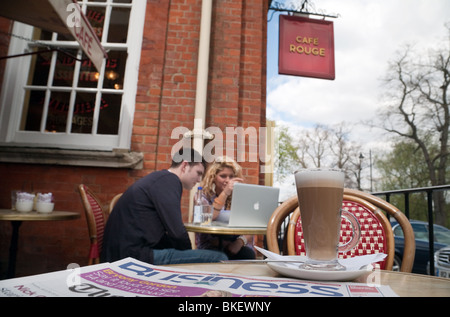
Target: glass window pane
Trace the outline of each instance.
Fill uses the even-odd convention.
[[[91,60],[83,53],[83,61],[82,59],[78,83],[78,87],[83,87],[96,88],[98,84],[98,80],[100,75]]]
[[[67,119],[70,102],[70,92],[52,92],[51,95],[48,110],[46,125],[46,132],[66,132]]]
[[[128,26],[130,17],[130,8],[112,8],[111,16],[107,43],[126,43],[127,41]]]
[[[394,235],[399,237],[403,237],[404,235],[403,231],[400,225],[397,225],[394,229]]]
[[[57,36],[57,41],[76,41],[76,39],[71,35],[73,34],[68,33],[64,35],[65,34],[62,34],[58,33]]]
[[[416,239],[421,240],[427,241],[429,240],[428,237],[429,236],[427,228],[426,229],[425,225],[417,224],[412,224],[413,229],[414,233]]]
[[[95,104],[96,94],[90,93],[77,93],[73,115],[71,133],[79,133],[88,134],[92,133],[93,119],[94,112],[95,108]]]
[[[56,86],[72,87],[73,78],[74,72],[74,68],[76,61],[72,56],[76,56],[77,52],[76,50],[68,50],[66,54],[62,52],[57,52],[57,58],[54,76],[53,81],[53,85]]]
[[[36,27],[36,28],[33,29],[33,39],[35,40],[50,41],[52,38],[52,32],[44,30],[41,29]]]
[[[30,66],[28,85],[47,86],[49,72],[52,56],[52,51],[47,53],[43,53],[32,55],[32,60]],[[33,51],[45,50],[41,47],[37,48],[34,48]]]
[[[113,0],[114,3],[132,3],[132,0]]]
[[[26,91],[23,112],[22,120],[20,130],[25,131],[40,131],[40,127],[42,118],[42,113],[44,105],[45,97],[45,91]]]
[[[97,134],[117,135],[118,134],[122,99],[122,95],[118,94],[103,94],[101,101],[100,111],[100,115],[98,125]]]
[[[108,59],[106,64],[105,73],[103,84],[103,88],[117,89],[123,89],[123,82],[125,74],[125,70],[127,59],[127,52],[123,51],[112,51],[108,53]]]
[[[448,229],[435,226],[434,225],[434,229],[435,241],[441,243],[445,244],[450,245],[450,232]]]
[[[100,41],[102,40],[103,30],[105,18],[105,8],[103,7],[95,7],[89,6],[91,7],[88,7],[86,12],[86,16],[93,29]]]

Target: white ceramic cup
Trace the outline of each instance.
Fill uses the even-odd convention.
[[[33,201],[16,201],[15,207],[18,212],[31,212],[33,208]]]
[[[36,211],[40,213],[49,213],[53,211],[54,207],[54,203],[44,202],[37,202],[36,205]]]

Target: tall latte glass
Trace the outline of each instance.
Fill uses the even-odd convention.
[[[307,261],[299,267],[303,269],[327,270],[334,271],[345,270],[345,267],[339,264],[337,258],[338,250],[344,252],[350,250],[357,244],[360,234],[359,224],[356,218],[351,214],[342,209],[344,181],[344,173],[336,169],[309,169],[296,172],[295,177],[302,224],[303,235],[307,257]],[[352,240],[345,245],[339,247],[339,242],[341,222],[341,217],[345,217],[352,225],[353,229],[353,235]]]

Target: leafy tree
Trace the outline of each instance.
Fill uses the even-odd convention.
[[[392,151],[376,160],[376,167],[381,176],[379,182],[380,187],[384,190],[401,189],[424,187],[428,185],[428,171],[422,153],[413,142],[400,139],[394,145]],[[427,220],[427,199],[425,193],[414,193],[409,196],[410,218],[420,220]],[[405,211],[405,201],[403,195],[392,195],[390,201],[401,210]]]
[[[283,181],[286,177],[288,175],[293,173],[299,168],[298,164],[300,160],[297,153],[298,147],[296,146],[287,126],[281,126],[277,128],[278,134],[277,144],[276,149],[275,166],[277,166],[275,176],[278,181]]]

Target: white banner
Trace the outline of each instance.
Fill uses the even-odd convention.
[[[79,43],[82,49],[93,63],[98,71],[100,72],[102,65],[103,59],[108,57],[92,27],[85,16],[82,12],[80,7],[75,0],[48,0],[74,37]]]

